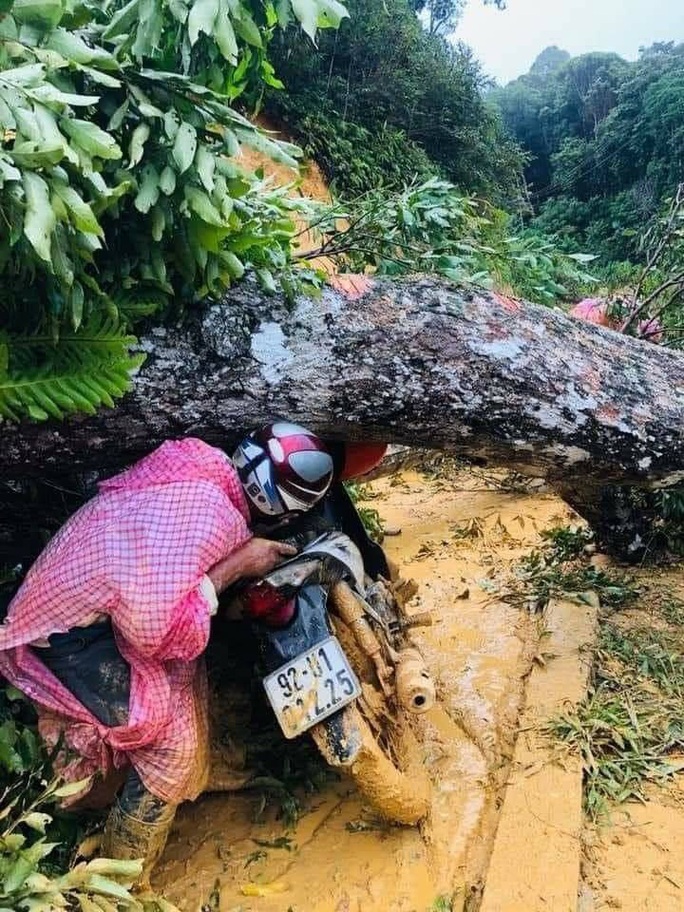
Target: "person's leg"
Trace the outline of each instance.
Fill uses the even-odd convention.
[[[107,621],[49,637],[50,647],[35,650],[44,663],[52,672],[97,719],[109,726],[124,725],[128,719],[130,691],[130,668],[117,648],[111,624]],[[148,886],[150,873],[163,851],[177,808],[157,798],[146,789],[136,771],[131,770],[109,814],[103,838],[102,851],[106,856],[121,859],[143,859],[142,887]]]
[[[142,859],[143,866],[139,884],[142,889],[148,888],[151,872],[163,853],[176,812],[176,807],[157,798],[146,789],[135,770],[131,770],[121,793],[116,800],[107,819],[102,844],[102,855],[119,859]]]
[[[105,620],[83,628],[74,628],[66,633],[51,635],[48,647],[34,649],[35,653],[62,684],[101,722],[111,727],[126,724],[129,712],[130,684],[130,668],[117,648],[111,623]]]

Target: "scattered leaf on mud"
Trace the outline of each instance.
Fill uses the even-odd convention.
[[[269,884],[259,884],[251,882],[245,884],[240,887],[242,895],[260,897],[266,897],[283,893],[287,891],[288,887],[286,883],[282,881],[275,881]]]

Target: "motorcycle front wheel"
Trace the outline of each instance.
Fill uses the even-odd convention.
[[[324,758],[332,766],[339,767],[352,778],[361,794],[384,819],[399,824],[413,826],[428,816],[431,802],[431,787],[421,760],[420,744],[408,719],[387,698],[379,684],[373,665],[355,643],[352,631],[338,618],[333,618],[336,632],[362,686],[363,695],[358,702],[350,704],[341,711],[335,746],[331,742],[331,730],[323,722],[310,731],[313,739]],[[356,598],[347,583],[339,583],[345,598]]]

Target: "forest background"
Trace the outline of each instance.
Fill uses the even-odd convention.
[[[681,346],[684,275],[684,45],[661,44],[645,49],[635,63],[606,52],[574,58],[554,47],[543,52],[527,75],[500,89],[489,83],[470,49],[450,39],[463,5],[455,0],[270,0],[0,0],[0,417],[6,421],[45,421],[116,405],[144,356],[134,350],[137,334],[159,323],[182,320],[185,312],[251,275],[268,291],[317,293],[325,279],[311,261],[323,253],[342,271],[400,274],[423,271],[566,308],[590,295],[604,322],[662,345]],[[9,778],[5,806],[15,809],[2,842],[4,891],[14,903],[22,890],[47,889],[36,872],[51,844],[19,838],[22,826],[40,832],[47,823],[35,803],[54,798],[57,785],[44,785],[43,757],[16,693],[6,692],[0,736],[0,765]],[[59,511],[41,486],[0,482],[4,517],[38,497],[44,519],[20,541],[0,533],[0,581],[7,601],[32,559],[75,503],[59,494]],[[247,144],[296,169],[302,151],[319,164],[331,185],[332,203],[308,200],[291,187],[282,189],[240,164],[239,149]],[[657,495],[669,542],[678,541],[684,498],[672,493]],[[255,114],[285,131],[300,148],[254,127]],[[312,251],[299,247],[304,224],[319,241]],[[64,881],[55,891],[81,889]]]

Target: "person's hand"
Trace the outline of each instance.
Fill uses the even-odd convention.
[[[260,577],[266,574],[286,558],[293,556],[297,553],[297,549],[288,544],[261,538],[254,537],[230,555],[217,563],[207,573],[216,590],[219,594],[235,581],[243,578]]]
[[[254,537],[247,542],[239,551],[235,552],[235,556],[239,557],[241,574],[242,577],[260,577],[266,574],[286,558],[293,556],[297,553],[297,549],[291,545],[284,543],[262,538]]]

